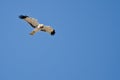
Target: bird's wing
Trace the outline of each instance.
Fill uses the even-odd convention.
[[[36,28],[39,24],[37,20],[28,16],[20,15],[19,18],[22,19],[23,19],[27,22],[34,28]]]
[[[30,35],[33,35],[40,30],[42,29],[37,27],[31,32],[30,31]]]
[[[45,26],[40,30],[42,31],[50,33],[52,35],[56,34],[55,33],[55,30],[53,28],[49,26]]]

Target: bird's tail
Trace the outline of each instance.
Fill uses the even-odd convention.
[[[20,19],[24,19],[28,17],[29,16],[21,15],[19,17]]]
[[[37,32],[41,30],[41,28],[35,28],[31,33],[30,31],[30,35],[33,35]]]

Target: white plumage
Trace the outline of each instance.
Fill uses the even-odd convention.
[[[41,31],[47,32],[52,35],[56,34],[55,33],[55,30],[51,27],[50,26],[46,26],[43,24],[39,24],[39,22],[35,19],[28,16],[22,15],[20,15],[19,18],[24,20],[30,24],[33,28],[35,28],[30,34],[30,35],[34,35],[36,32]]]

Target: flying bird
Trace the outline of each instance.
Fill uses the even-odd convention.
[[[37,20],[31,17],[24,15],[20,15],[19,18],[24,20],[30,24],[34,29],[31,33],[30,31],[30,35],[34,35],[36,32],[40,31],[47,32],[52,35],[53,35],[55,34],[55,30],[50,26],[45,26],[44,24],[40,24]]]

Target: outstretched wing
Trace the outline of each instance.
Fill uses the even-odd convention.
[[[40,30],[42,31],[50,33],[48,34],[54,35],[55,34],[55,30],[51,27],[49,26],[45,26]]]
[[[39,24],[37,20],[28,16],[22,15],[19,16],[20,19],[24,19],[26,21],[34,28],[36,28]]]

